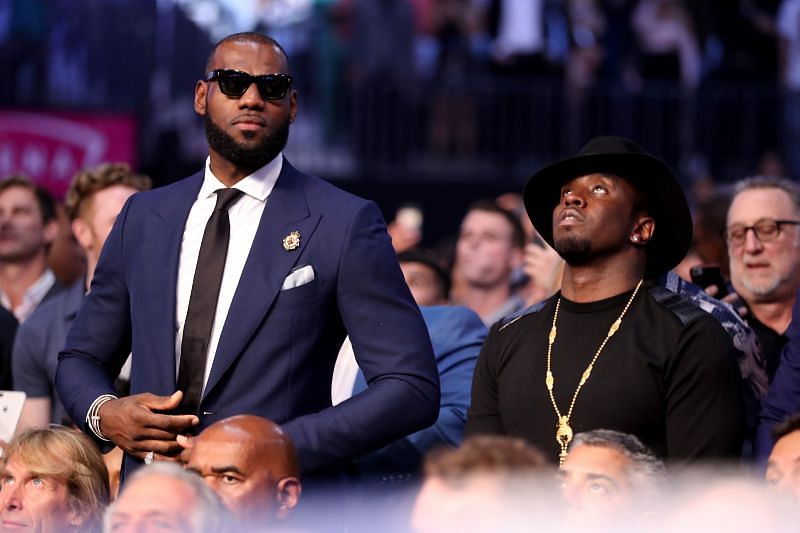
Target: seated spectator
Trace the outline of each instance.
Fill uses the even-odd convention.
[[[570,451],[559,472],[562,483],[562,492],[571,511],[570,518],[580,524],[597,526],[599,521],[617,524],[624,518],[636,521],[636,516],[653,508],[666,477],[665,465],[635,436],[611,430],[599,429],[575,435],[570,447]]]
[[[12,176],[0,181],[0,225],[2,229],[2,239],[0,243],[0,304],[13,313],[20,323],[24,322],[40,303],[58,292],[61,288],[47,262],[47,253],[58,231],[55,202],[48,192],[23,176]]]
[[[297,504],[301,493],[297,455],[290,439],[277,424],[260,417],[249,415],[237,415],[214,423],[193,439],[187,469],[196,473],[219,495],[226,506],[247,529],[263,527],[286,517]]]
[[[424,469],[425,480],[416,500],[411,520],[413,529],[417,531],[501,531],[507,528],[518,530],[523,525],[530,526],[529,518],[536,515],[536,502],[549,501],[531,497],[533,489],[550,489],[548,483],[536,484],[550,476],[549,464],[541,453],[521,439],[498,436],[477,436],[467,439],[457,450],[441,449],[427,456]],[[548,476],[540,477],[544,472]]]
[[[2,532],[23,529],[45,532],[100,531],[102,515],[109,500],[108,474],[101,455],[89,438],[78,432],[61,426],[54,426],[49,428],[30,430],[18,435],[6,446],[0,497],[2,504]]]
[[[462,222],[457,244],[451,298],[453,302],[470,308],[478,314],[487,327],[524,307],[526,303],[512,291],[513,275],[522,265],[525,240],[524,231],[516,217],[493,201],[479,201],[470,207]]]
[[[406,282],[417,304],[421,306],[440,305],[447,305],[448,297],[450,286],[449,272],[445,268],[442,261],[438,260],[433,254],[420,250],[412,250],[398,253],[398,260]]]
[[[150,189],[150,178],[134,174],[126,163],[113,163],[85,169],[77,173],[71,183],[66,196],[66,211],[72,223],[72,231],[87,257],[87,276],[43,302],[19,329],[12,354],[12,366],[15,388],[26,393],[27,397],[18,426],[19,430],[45,426],[49,423],[69,424],[70,420],[55,390],[55,377],[59,352],[64,346],[68,332],[88,290],[104,243],[118,214],[129,197],[138,191]]]
[[[787,331],[791,320],[796,291],[800,288],[800,187],[794,182],[780,178],[759,176],[745,179],[735,184],[733,199],[727,214],[726,237],[730,262],[730,274],[732,286],[746,308],[745,319],[757,335],[766,360],[768,375],[771,383],[777,370],[781,353],[788,340]],[[729,301],[734,297],[730,296],[725,299]]]
[[[224,530],[227,523],[226,510],[218,496],[197,476],[171,463],[157,463],[139,469],[126,482],[118,499],[107,509],[104,519],[105,531],[117,533],[148,531],[178,531],[186,533],[217,533]]]
[[[774,428],[772,432],[775,444],[769,456],[765,478],[769,485],[799,501],[800,501],[800,413],[794,415]]]

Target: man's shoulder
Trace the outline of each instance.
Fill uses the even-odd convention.
[[[750,329],[746,322],[730,305],[710,296],[700,287],[684,280],[673,272],[667,272],[650,290],[656,300],[664,303],[666,307],[679,317],[683,323],[687,323],[703,314],[709,315],[716,319],[725,329],[737,332]],[[702,310],[702,314],[697,312]]]
[[[661,309],[666,311],[684,326],[709,315],[689,299],[679,293],[675,293],[660,285],[654,284],[648,288],[648,293]]]
[[[84,282],[82,278],[69,286],[65,287],[42,302],[36,308],[28,319],[19,326],[18,334],[48,332],[55,321],[62,321],[75,316],[79,309],[85,295]]]
[[[291,179],[302,188],[307,200],[313,205],[320,206],[331,206],[342,211],[359,207],[370,202],[367,200],[342,189],[322,178],[315,175],[306,173],[290,166],[290,171],[292,172]],[[288,160],[283,162],[288,165]]]
[[[515,312],[505,317],[496,323],[493,329],[495,329],[499,332],[517,323],[524,318],[534,316],[547,306],[547,304],[554,298],[552,297]]]

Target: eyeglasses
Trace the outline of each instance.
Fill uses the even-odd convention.
[[[786,225],[800,225],[800,221],[786,220],[759,219],[753,226],[735,225],[731,226],[724,231],[723,235],[730,246],[741,246],[745,241],[748,230],[752,230],[759,241],[764,242],[768,242],[777,238],[781,232],[781,226]]]
[[[292,82],[292,76],[287,74],[267,74],[254,76],[241,71],[225,69],[215,69],[207,75],[205,81],[218,81],[219,87],[222,93],[228,96],[236,98],[243,96],[252,83],[256,83],[260,96],[266,100],[275,100],[283,98],[290,89]]]

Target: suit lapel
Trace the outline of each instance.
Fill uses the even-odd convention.
[[[152,338],[152,345],[157,346],[160,354],[171,354],[170,361],[175,361],[175,336],[177,285],[179,262],[185,224],[192,206],[196,199],[203,181],[204,174],[202,171],[176,184],[154,209],[159,218],[157,231],[153,232],[149,257],[162,259],[154,262],[159,268],[148,281],[152,290],[152,295],[159,304],[152,307],[147,315],[150,322],[146,330]],[[162,366],[167,371],[160,373],[159,379],[162,383],[161,391],[174,391],[176,380],[175,363]]]
[[[297,262],[317,225],[320,215],[310,215],[304,191],[305,177],[284,160],[281,173],[267,201],[263,214],[223,328],[215,357],[206,387],[204,397],[214,387],[231,364],[242,352],[270,309],[286,277]],[[295,250],[284,249],[283,239],[295,231],[300,233],[300,244]]]

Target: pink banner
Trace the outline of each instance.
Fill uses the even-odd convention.
[[[133,115],[88,113],[16,111],[0,110],[0,179],[13,174],[23,174],[45,187],[58,199],[62,199],[74,174],[82,168],[105,162],[126,162],[135,167],[136,137],[136,124]]]

